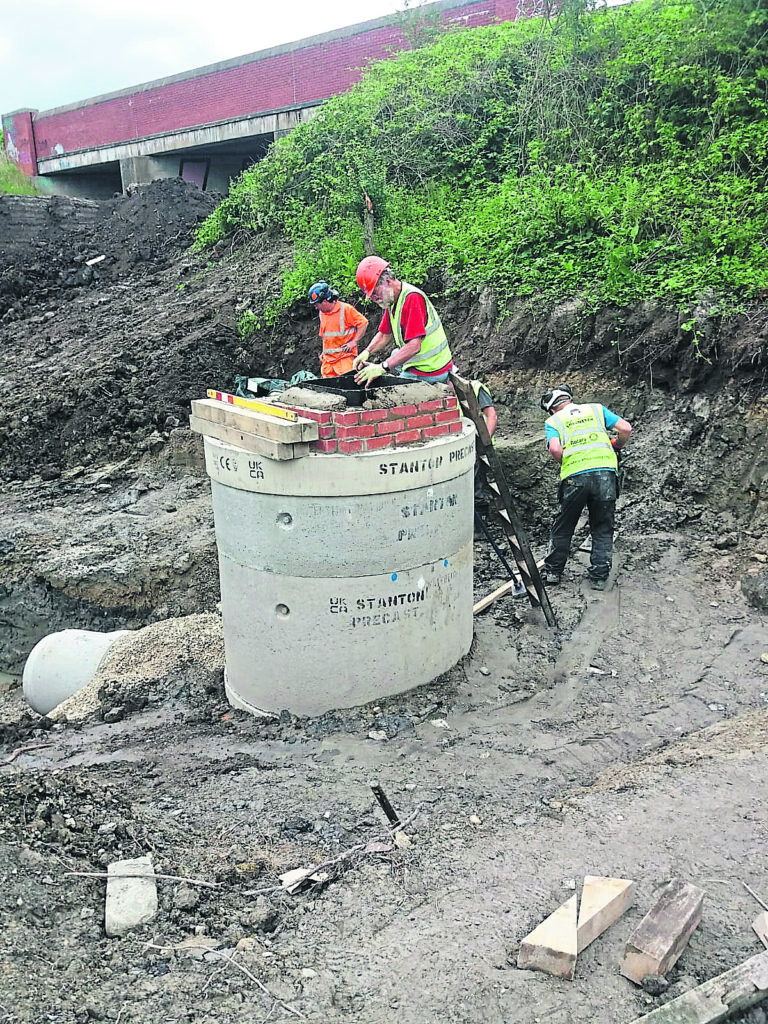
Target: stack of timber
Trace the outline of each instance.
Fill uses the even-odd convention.
[[[266,403],[250,403],[246,400],[233,404],[217,399],[192,400],[192,414],[190,418],[190,427],[193,431],[220,440],[261,456],[280,461],[303,457],[309,454],[311,442],[318,439],[318,423],[293,415],[291,419],[284,416],[285,411],[278,408],[273,412],[256,411],[255,405],[268,410]]]

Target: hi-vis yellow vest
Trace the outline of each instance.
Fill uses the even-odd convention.
[[[415,293],[421,295],[426,305],[427,316],[426,333],[419,352],[402,366],[402,370],[412,369],[426,373],[438,371],[451,362],[452,358],[447,338],[439,317],[428,297],[419,289],[402,281],[400,294],[394,308],[390,310],[390,324],[395,344],[399,348],[404,347],[400,319],[405,300],[409,294]]]
[[[561,480],[578,473],[594,470],[610,470],[617,471],[617,458],[606,429],[601,405],[578,405],[571,403],[559,412],[552,415],[546,422],[557,430],[563,449],[563,456],[560,475]]]

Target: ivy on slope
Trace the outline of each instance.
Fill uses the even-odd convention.
[[[549,300],[578,295],[590,304],[627,303],[649,297],[725,313],[768,288],[768,17],[763,0],[641,0],[624,7],[587,12],[583,0],[563,0],[561,15],[553,22],[537,19],[439,35],[432,44],[370,67],[354,89],[324,104],[315,117],[274,145],[265,160],[244,173],[198,234],[201,247],[238,232],[256,236],[284,235],[294,243],[295,260],[264,315],[267,323],[304,294],[313,280],[326,277],[350,291],[363,249],[364,195],[374,201],[376,251],[390,259],[402,275],[419,283],[445,281],[455,288],[494,288],[502,303],[520,295]]]

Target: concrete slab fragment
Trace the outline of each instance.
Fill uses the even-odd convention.
[[[154,869],[149,855],[139,858],[114,862],[108,866],[108,873],[105,914],[105,932],[109,937],[122,936],[129,931],[151,920],[158,910],[157,890]]]

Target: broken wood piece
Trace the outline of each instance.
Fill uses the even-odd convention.
[[[620,973],[638,985],[646,975],[652,974],[664,977],[679,958],[701,919],[702,906],[705,893],[702,889],[674,878],[664,890],[655,904],[639,924],[628,940]]]
[[[236,427],[228,426],[192,415],[190,415],[190,430],[217,439],[241,448],[246,451],[279,461],[284,461],[309,455],[309,443],[284,443],[265,438],[254,434],[241,431]]]
[[[768,948],[768,911],[765,911],[756,918],[752,925],[753,929],[765,947]]]
[[[706,982],[633,1022],[633,1024],[705,1024],[717,1024],[761,1001],[768,996],[768,951],[756,955],[738,966]]]
[[[518,968],[524,970],[537,970],[573,981],[577,954],[577,897],[575,893],[567,902],[562,905],[540,924],[522,941],[518,955]]]
[[[585,876],[581,902],[578,915],[577,944],[579,953],[616,921],[633,903],[635,892],[635,881],[609,877]]]

